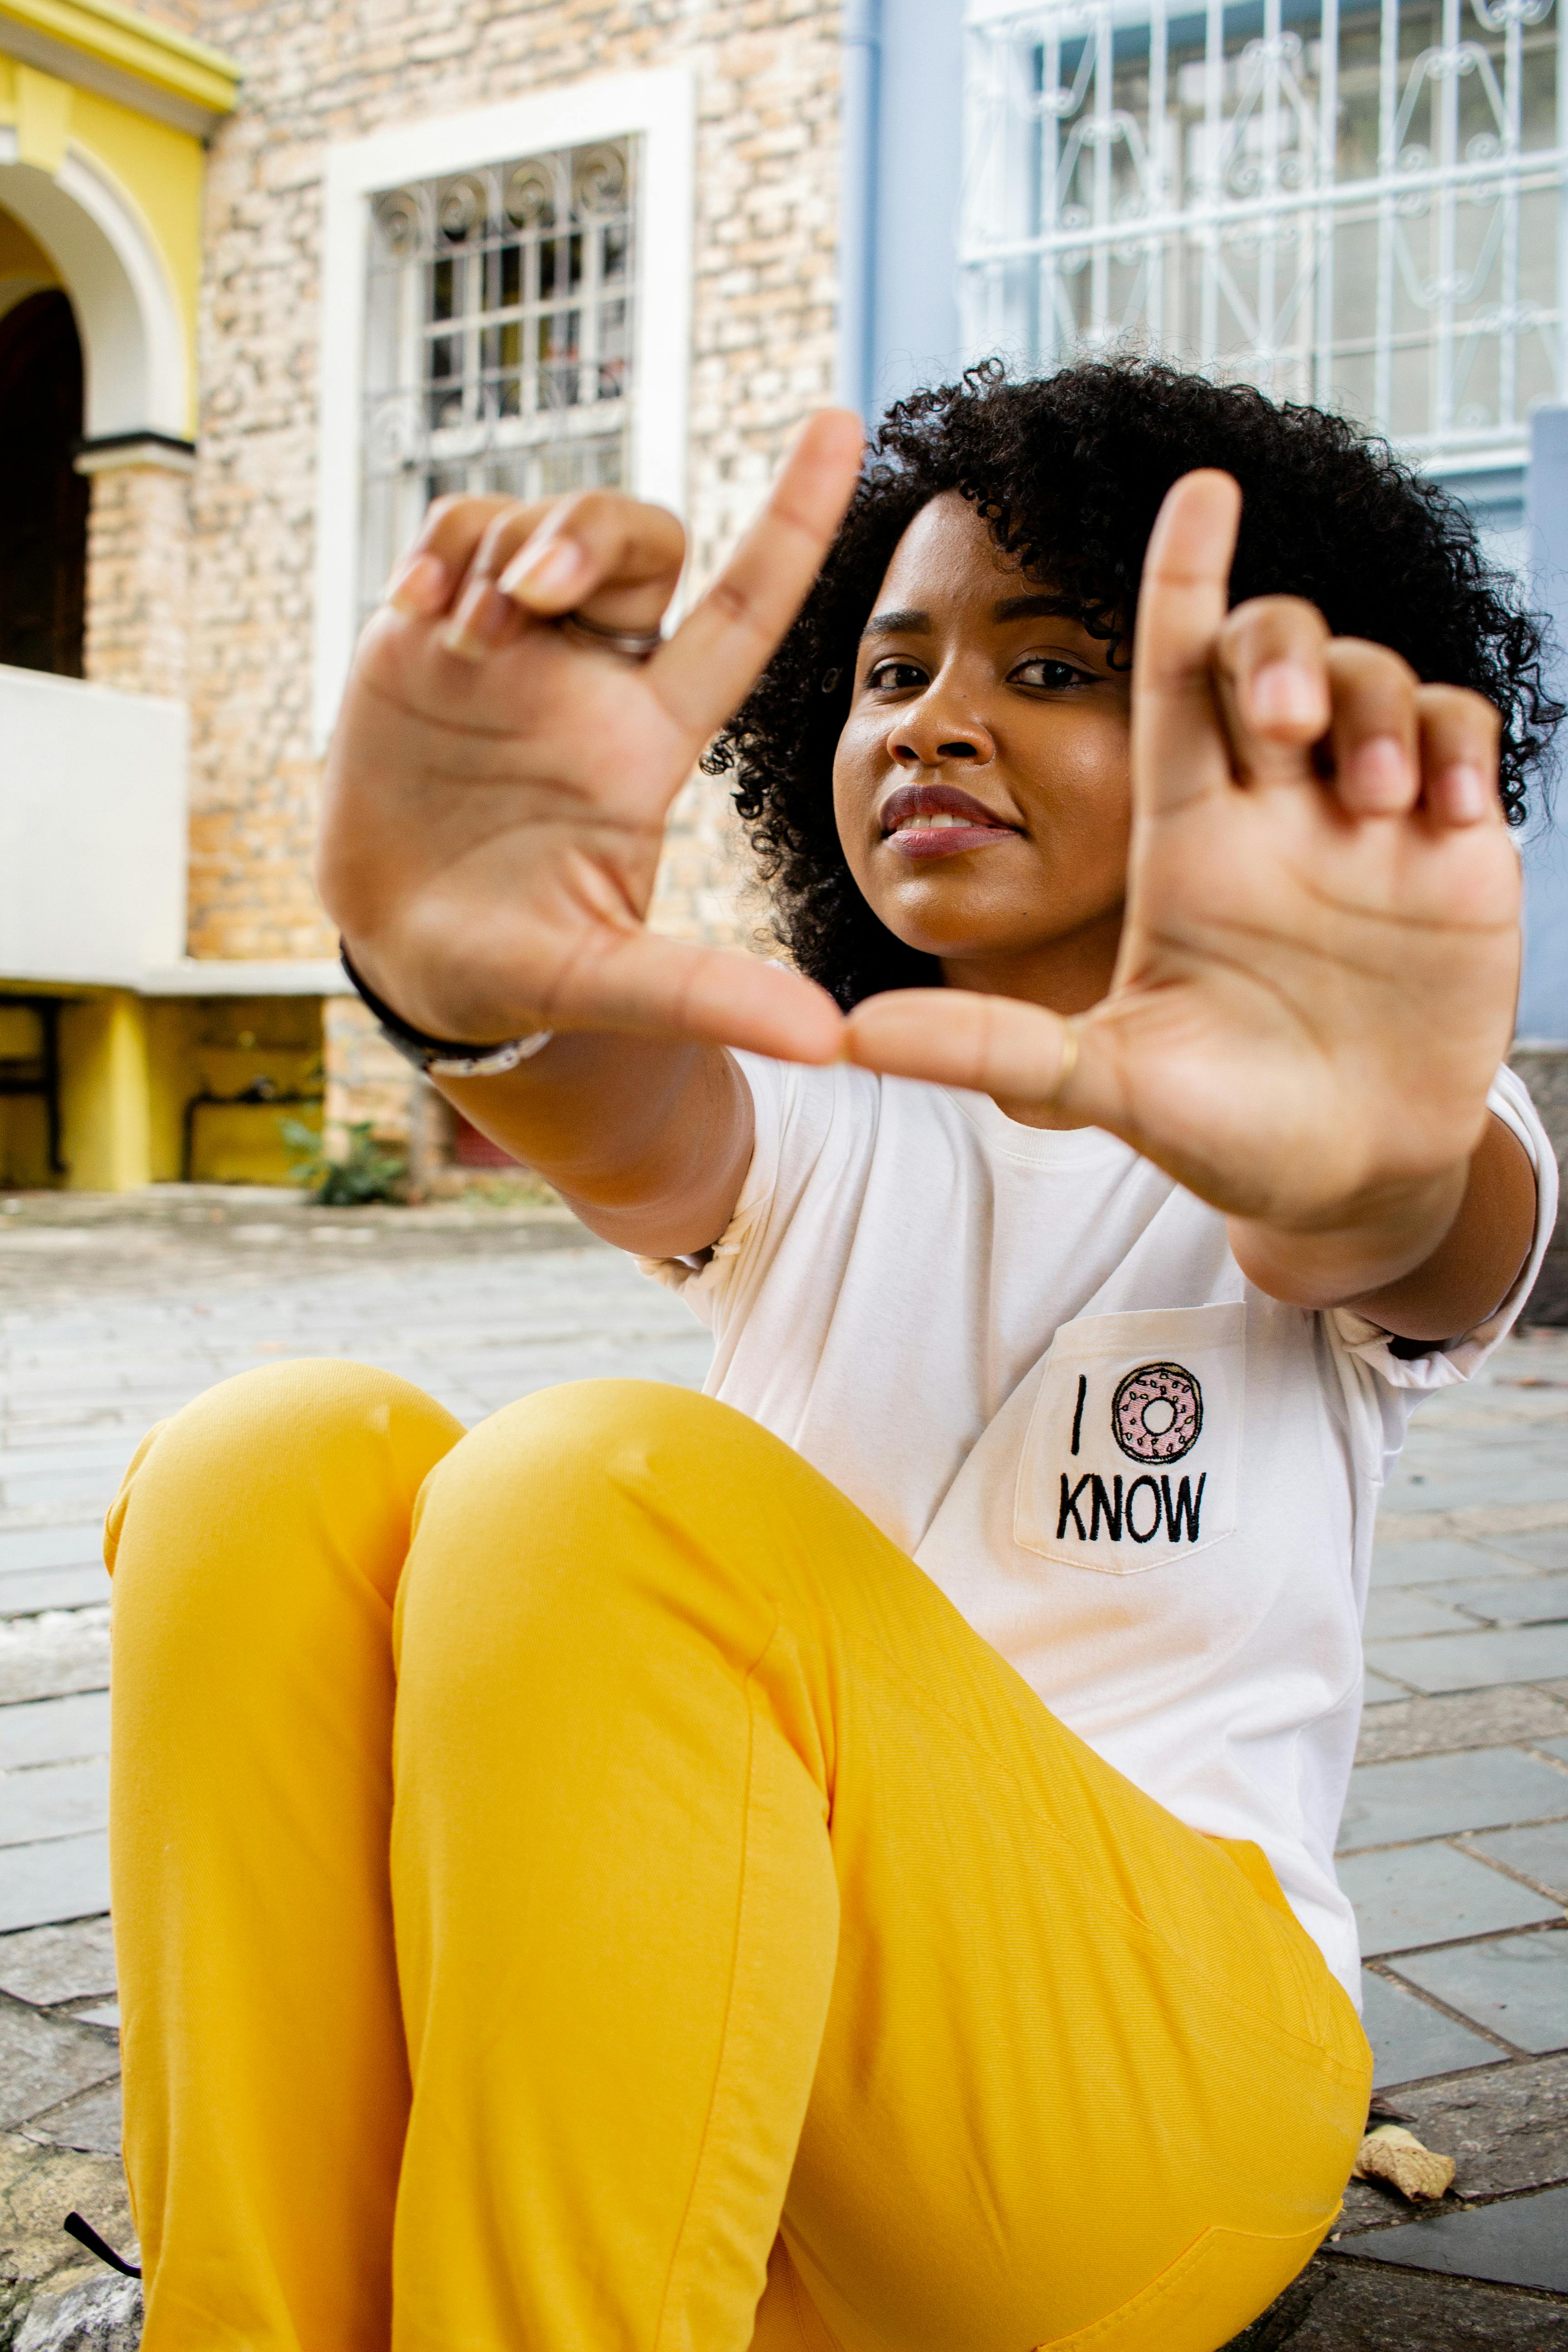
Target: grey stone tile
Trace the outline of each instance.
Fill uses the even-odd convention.
[[[0,2127],[12,2129],[89,2086],[100,2084],[118,2071],[115,2048],[99,2032],[67,2021],[46,2018],[10,2003],[0,2002]]]
[[[108,1754],[110,1704],[107,1689],[0,1707],[0,1769]]]
[[[31,1767],[0,1777],[0,1849],[105,1828],[108,1821],[108,1767],[105,1759]]]
[[[102,1567],[102,1520],[100,1516],[68,1524],[0,1533],[0,1576],[23,1571],[91,1565]]]
[[[1496,2044],[1466,2029],[1410,1992],[1370,1970],[1363,1970],[1363,2024],[1374,2053],[1376,2088],[1495,2063],[1504,2055]]]
[[[1540,1575],[1507,1577],[1471,1583],[1456,1582],[1442,1587],[1443,1602],[1494,1623],[1525,1626],[1568,1619],[1568,1576]]]
[[[111,1996],[117,1981],[110,1922],[107,1915],[62,1926],[44,1926],[0,1937],[0,1990],[41,2007],[97,1995]]]
[[[1568,1734],[1568,1705],[1536,1688],[1504,1685],[1455,1695],[1415,1697],[1371,1709],[1363,1718],[1357,1761],[1368,1763],[1462,1748],[1478,1748],[1525,1741],[1534,1746]]]
[[[112,2000],[73,2012],[79,2021],[111,2029],[118,2032],[121,2025],[121,2007],[118,2000]]]
[[[1373,1669],[1428,1693],[1450,1692],[1510,1682],[1544,1681],[1568,1675],[1568,1623],[1479,1632],[1367,1644],[1367,1664]]]
[[[109,1676],[109,1611],[107,1605],[0,1623],[0,1706],[70,1693],[107,1687]]]
[[[1363,1953],[1370,1958],[1496,1932],[1561,1916],[1560,1907],[1447,1844],[1432,1843],[1348,1857],[1338,1865],[1339,1881],[1356,1908]]]
[[[1528,1535],[1502,1535],[1494,1539],[1495,1549],[1522,1561],[1546,1570],[1568,1570],[1568,1526]]]
[[[1372,1847],[1568,1814],[1568,1776],[1511,1747],[1358,1767],[1352,1773],[1340,1832],[1339,1850],[1347,1853]]]
[[[1568,1933],[1559,1932],[1508,1936],[1482,1942],[1401,1956],[1395,1963],[1398,1973],[1518,2048],[1539,2053],[1568,2047]]]
[[[118,2074],[114,2078],[33,2119],[25,2128],[24,2137],[44,2144],[91,2153],[119,2154],[121,2136],[121,2093]],[[112,2056],[112,2043],[104,2044]]]
[[[32,1615],[49,1610],[71,1609],[102,1603],[106,1588],[106,1571],[100,1562],[86,1566],[57,1568],[0,1576],[0,1620]]]
[[[1378,1707],[1408,1698],[1411,1695],[1408,1687],[1368,1668],[1363,1670],[1363,1705],[1369,1707]]]
[[[1341,2252],[1366,2259],[1496,2283],[1568,2293],[1568,2186],[1546,2190],[1463,2211],[1444,2212],[1396,2229],[1374,2231],[1341,2240]]]
[[[1532,1744],[1548,1753],[1568,1761],[1568,1736],[1562,1738],[1548,1738],[1536,1740]]]
[[[1273,2352],[1288,2344],[1290,2352],[1568,2352],[1568,2307],[1544,2295],[1348,2259],[1348,2247],[1331,2247],[1320,2254],[1278,2304],[1283,2333],[1273,2333],[1270,2318],[1260,2323],[1257,2334],[1237,2339],[1237,2352]]]
[[[1497,1570],[1496,1558],[1473,1544],[1446,1539],[1380,1540],[1374,1546],[1372,1566],[1373,1588],[1417,1584],[1437,1584],[1454,1580],[1473,1580]]]
[[[78,1918],[108,1911],[110,1899],[107,1834],[97,1832],[6,1849],[0,1874],[0,1932]]]
[[[1379,1587],[1369,1593],[1363,1632],[1368,1641],[1468,1630],[1470,1620],[1447,1604],[1451,1588],[1436,1587],[1443,1596],[1440,1601],[1433,1597],[1431,1590],[1415,1587]]]
[[[1562,1903],[1568,1904],[1568,1822],[1515,1828],[1466,1840],[1466,1846],[1494,1858],[1510,1870],[1545,1888]]]
[[[1560,2181],[1568,2176],[1568,2053],[1498,2063],[1441,2082],[1399,2091],[1389,2103],[1425,2145],[1452,2156],[1457,2165],[1455,2193],[1470,2199]],[[1382,2193],[1368,2188],[1363,2192],[1386,2205]]]

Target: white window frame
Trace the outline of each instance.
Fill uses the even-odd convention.
[[[671,67],[600,78],[459,114],[389,129],[331,150],[323,174],[323,227],[312,708],[318,749],[331,732],[357,631],[366,282],[372,196],[384,190],[502,160],[623,138],[637,138],[631,490],[682,512],[686,491],[693,258],[695,89],[691,68]]]

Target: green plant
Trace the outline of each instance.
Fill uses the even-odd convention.
[[[320,1205],[341,1207],[395,1200],[406,1171],[405,1159],[376,1142],[370,1121],[356,1122],[348,1129],[348,1150],[344,1159],[329,1158],[320,1135],[299,1120],[285,1118],[279,1120],[279,1130],[288,1150],[294,1156],[289,1181],[310,1190],[311,1199]]]

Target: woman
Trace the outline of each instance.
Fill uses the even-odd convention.
[[[709,1400],[639,1383],[584,1382],[513,1405],[469,1434],[407,1383],[353,1365],[288,1365],[225,1383],[148,1441],[115,1507],[114,1865],[132,2187],[149,2276],[148,2352],[187,2346],[1025,2352],[1036,2346],[1213,2352],[1269,2303],[1330,2228],[1367,2112],[1353,1926],[1330,1860],[1360,1707],[1359,1620],[1377,1489],[1418,1393],[1471,1371],[1517,1314],[1552,1220],[1555,1171],[1507,1051],[1517,969],[1518,865],[1506,825],[1551,727],[1536,629],[1485,572],[1463,515],[1338,421],[1148,366],[1110,365],[1015,385],[991,369],[894,411],[865,470],[854,419],[815,420],[752,535],[668,644],[658,640],[684,554],[673,518],[605,492],[538,508],[469,499],[439,505],[361,645],[331,761],[319,871],[352,975],[401,1048],[603,1234],[685,1290],[718,1334]],[[643,928],[669,800],[771,655],[720,746],[772,879],[792,969],[657,940]]]

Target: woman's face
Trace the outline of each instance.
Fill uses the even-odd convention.
[[[1108,988],[1121,927],[1130,829],[1130,678],[1110,667],[1105,645],[1050,608],[1052,600],[1002,554],[968,500],[953,491],[932,499],[911,522],[894,553],[858,651],[854,699],[834,759],[837,825],[854,879],[883,923],[907,945],[940,959],[952,984],[1034,998],[1064,1012],[1081,1010]]]

